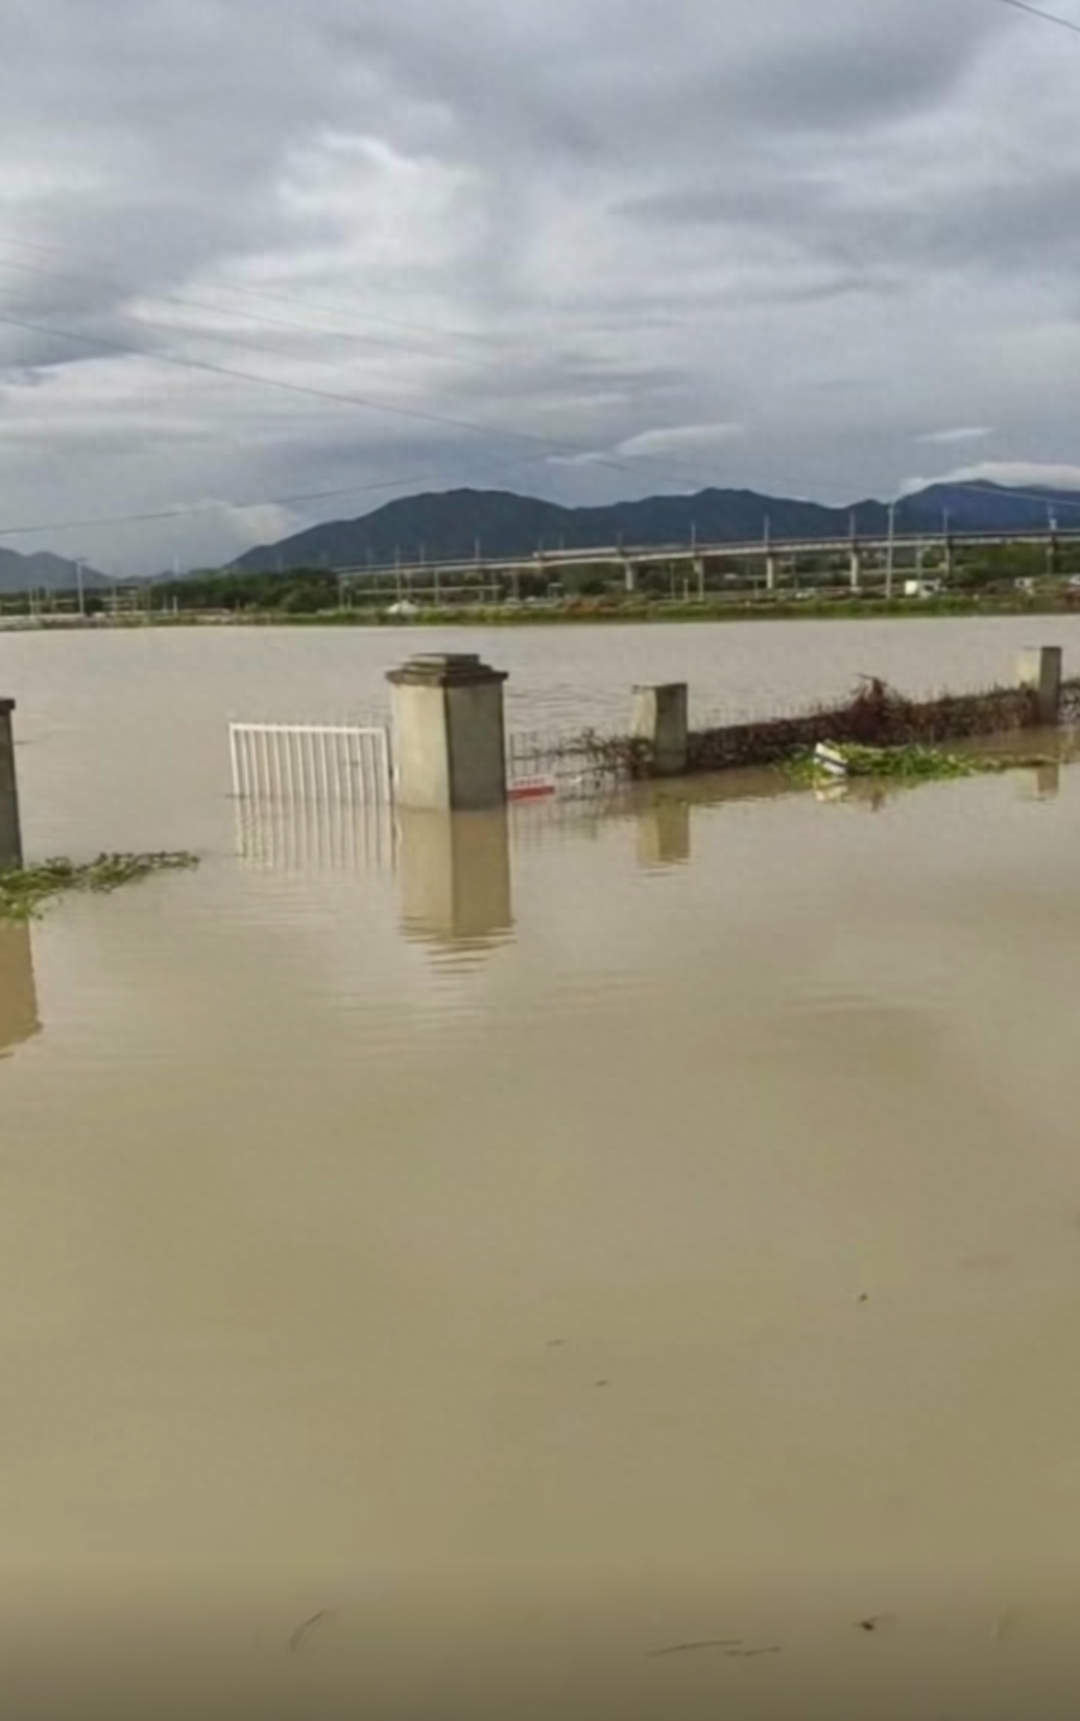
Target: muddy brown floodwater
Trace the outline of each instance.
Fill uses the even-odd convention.
[[[54,907],[40,925],[0,931],[0,1431],[1,1619],[75,1620],[86,1597],[126,1604],[189,1580],[204,1604],[251,1611],[238,1635],[274,1691],[341,1679],[381,1715],[479,1713],[521,1686],[544,1714],[650,1714],[969,1716],[1050,1713],[1078,1689],[1080,1482],[1080,766],[925,786],[883,798],[822,801],[761,778],[668,785],[606,802],[515,809],[508,821],[241,821],[227,798],[227,718],[336,718],[382,703],[381,671],[429,636],[249,632],[0,639],[0,693],[17,696],[27,848],[33,854],[184,845],[204,854],[201,870]],[[1003,677],[1033,627],[1017,622],[522,632],[449,641],[512,670],[516,720],[533,727],[618,719],[631,682],[685,672],[702,707],[742,709],[843,690],[865,669],[913,690]],[[1080,627],[1053,622],[1033,634],[1063,644],[1080,667]]]

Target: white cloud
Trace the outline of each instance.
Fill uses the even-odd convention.
[[[745,434],[744,427],[736,423],[713,423],[709,424],[693,424],[654,429],[640,433],[617,444],[614,452],[621,457],[679,454],[685,451],[706,453]]]
[[[920,443],[934,445],[951,445],[987,439],[995,433],[988,427],[958,427],[923,433],[914,439]]]

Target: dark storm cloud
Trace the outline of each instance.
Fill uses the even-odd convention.
[[[504,481],[580,499],[716,479],[776,488],[808,479],[824,494],[894,488],[909,475],[913,448],[950,458],[950,427],[994,424],[1003,459],[1070,460],[1072,339],[1080,121],[1080,46],[985,0],[667,0],[549,0],[540,8],[464,0],[12,0],[0,66],[0,316],[86,337],[84,343],[0,322],[0,424],[6,517],[51,519],[355,485],[362,502],[268,510],[264,517],[200,516],[171,550],[201,560],[312,516],[376,505],[375,483]],[[164,539],[132,530],[77,545],[126,567],[161,563]],[[623,449],[612,471],[587,457]],[[305,386],[355,403],[304,397]]]

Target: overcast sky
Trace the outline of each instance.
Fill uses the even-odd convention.
[[[475,484],[586,502],[719,483],[843,502],[955,471],[1080,483],[1080,36],[987,0],[250,0],[5,0],[0,85],[0,320],[0,399],[0,527],[51,526],[1,543],[25,551],[48,547],[127,574],[221,559],[321,518],[353,516],[412,489]],[[177,509],[200,511],[166,522],[60,529],[60,523]],[[1080,23],[1080,0],[1057,0],[1051,9]]]

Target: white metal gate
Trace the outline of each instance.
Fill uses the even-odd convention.
[[[393,800],[393,781],[388,730],[374,726],[232,723],[229,730],[233,793],[238,799],[256,802],[312,802],[350,806],[390,805]]]

